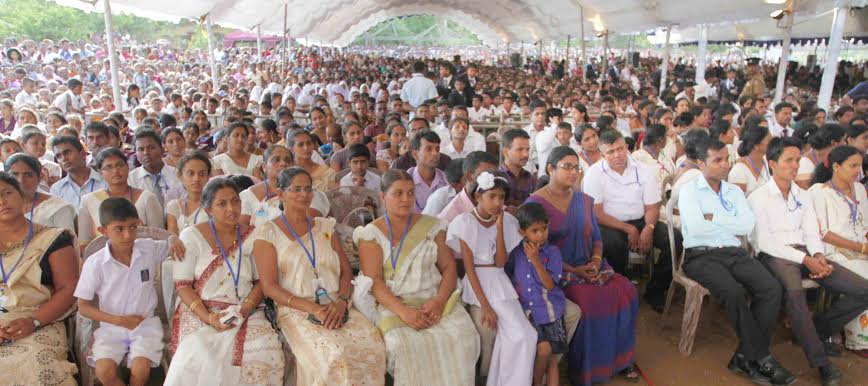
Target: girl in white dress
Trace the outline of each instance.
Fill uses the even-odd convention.
[[[864,278],[868,279],[868,219],[868,198],[865,187],[856,180],[862,171],[863,156],[860,150],[849,146],[840,146],[829,153],[827,161],[828,165],[818,168],[814,179],[815,185],[809,190],[819,222],[821,235],[826,245],[826,258],[837,263]],[[868,309],[845,326],[845,344],[847,348],[858,352],[863,356],[868,356],[868,328],[864,322],[868,317]]]
[[[250,153],[246,150],[248,139],[250,134],[246,125],[240,122],[235,122],[226,129],[227,152],[216,156],[212,158],[213,169],[213,175],[244,175],[254,177],[260,180],[264,179],[260,167],[263,161],[262,157],[258,155]]]
[[[733,165],[728,176],[728,182],[733,183],[745,192],[746,197],[750,195],[755,189],[769,181],[770,177],[770,173],[765,158],[765,154],[767,146],[772,137],[769,132],[768,128],[758,125],[754,125],[745,128],[742,134],[741,142],[738,148],[738,154],[741,158]]]
[[[487,385],[527,385],[532,383],[534,359],[536,352],[537,333],[526,317],[512,283],[504,270],[510,251],[521,242],[517,218],[502,210],[509,185],[504,177],[495,177],[491,172],[483,172],[470,184],[478,205],[472,212],[458,215],[449,226],[447,236],[447,245],[463,258],[466,274],[462,281],[463,299],[468,304],[482,308],[482,324],[497,331],[488,374]]]
[[[99,152],[96,156],[96,164],[108,188],[95,191],[82,196],[78,216],[78,234],[80,245],[83,251],[87,244],[99,235],[97,228],[99,224],[99,205],[106,199],[110,197],[124,197],[134,204],[138,211],[143,226],[165,229],[164,212],[156,195],[148,191],[134,188],[128,185],[129,167],[125,156],[118,148],[108,148]]]
[[[38,190],[42,169],[39,160],[31,156],[23,154],[15,154],[8,159],[5,164],[5,170],[19,181],[23,193],[24,207],[24,214],[26,218],[38,224],[69,230],[74,233],[76,212],[75,208],[62,199],[39,191]]]
[[[177,171],[179,178],[184,186],[185,193],[182,198],[170,200],[166,205],[167,219],[167,230],[177,235],[190,226],[208,221],[208,215],[202,210],[201,201],[201,195],[205,185],[208,181],[212,168],[211,162],[205,154],[199,151],[193,151],[179,159]]]
[[[242,203],[241,222],[247,224],[258,227],[278,217],[281,213],[280,204],[280,190],[277,185],[278,177],[282,171],[293,165],[292,153],[286,147],[279,145],[271,145],[264,154],[265,163],[263,164],[264,172],[264,180],[241,192],[240,196]],[[318,217],[328,215],[330,207],[327,196],[322,191],[314,190],[313,200],[309,208],[311,217]]]

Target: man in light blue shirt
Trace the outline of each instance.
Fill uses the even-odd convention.
[[[706,288],[720,302],[739,337],[739,345],[728,366],[731,371],[745,376],[755,383],[778,385],[789,385],[795,380],[794,376],[770,355],[769,345],[782,300],[782,288],[774,276],[758,261],[752,258],[742,246],[738,236],[746,236],[751,233],[755,223],[755,218],[741,189],[725,181],[730,169],[729,154],[725,144],[715,139],[707,139],[698,144],[699,162],[703,175],[686,184],[680,191],[678,207],[682,224],[683,244],[685,248],[683,270],[686,275]],[[749,306],[747,301],[749,294],[752,300]]]
[[[62,136],[53,139],[51,145],[58,162],[67,175],[52,185],[49,193],[54,196],[59,197],[77,209],[80,207],[80,199],[84,195],[107,187],[104,180],[99,173],[87,166],[86,161],[86,152],[78,139],[71,136]]]
[[[413,71],[412,78],[406,81],[403,86],[400,93],[401,100],[405,103],[405,111],[411,111],[419,106],[426,101],[437,98],[439,95],[435,84],[432,80],[425,77],[426,66],[422,61],[416,61],[413,66]]]

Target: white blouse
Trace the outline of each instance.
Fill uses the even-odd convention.
[[[735,184],[741,184],[746,185],[745,198],[757,188],[768,182],[770,174],[766,161],[760,167],[761,167],[759,179],[752,174],[751,167],[742,162],[736,162],[732,167],[728,176],[728,182]]]
[[[82,196],[79,212],[78,222],[79,240],[83,243],[88,243],[98,236],[99,216],[99,208],[101,203],[109,197],[107,190],[99,190]],[[134,204],[138,212],[139,217],[144,225],[150,227],[165,229],[165,220],[163,210],[156,195],[148,191],[142,191],[138,198]]]
[[[25,215],[25,217],[38,224],[54,227],[67,229],[75,233],[75,222],[77,213],[74,207],[61,198],[49,195],[48,199],[39,203],[33,210],[33,218],[31,219],[29,210]]]
[[[254,154],[249,155],[249,160],[246,166],[241,166],[235,163],[227,153],[223,153],[216,156],[211,159],[212,166],[214,170],[220,170],[227,175],[240,175],[253,176],[256,169],[260,167],[263,162],[262,156]]]
[[[866,242],[866,232],[868,232],[868,223],[866,223],[866,214],[868,214],[868,198],[865,187],[859,183],[855,183],[852,188],[858,204],[854,203],[840,194],[828,184],[815,184],[808,191],[811,196],[819,222],[821,235],[831,232],[849,240],[862,243]],[[827,254],[831,254],[835,247],[827,243]],[[855,219],[853,219],[854,212],[850,209],[855,209]]]
[[[242,204],[241,214],[251,216],[250,225],[258,227],[278,217],[282,212],[280,208],[280,197],[272,197],[266,202],[260,199],[248,188],[240,193]],[[330,204],[325,193],[318,190],[314,190],[314,196],[310,207],[320,212],[322,216],[328,216],[330,209]]]
[[[166,206],[166,213],[174,216],[176,220],[176,225],[179,233],[190,226],[191,226],[208,221],[209,216],[201,205],[192,213],[188,215],[185,214],[183,209],[184,205],[182,199],[175,199],[168,202]]]

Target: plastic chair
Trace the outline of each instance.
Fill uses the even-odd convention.
[[[345,169],[338,172],[334,175],[334,180],[335,186],[339,184],[341,179],[351,172],[352,171],[348,168],[349,169]],[[382,175],[381,174],[381,171],[376,168],[370,167],[366,169],[372,173],[378,176]]]
[[[327,191],[326,195],[329,201],[331,208],[331,216],[335,218],[338,223],[346,223],[348,216],[358,208],[363,207],[368,207],[376,216],[380,216],[384,211],[382,204],[380,201],[378,193],[361,187],[337,187]]]
[[[705,296],[709,295],[709,291],[700,284],[686,276],[682,268],[684,256],[684,248],[679,255],[675,250],[674,227],[671,220],[667,224],[669,236],[673,273],[673,280],[668,291],[662,315],[664,319],[668,315],[675,292],[675,284],[682,286],[686,292],[685,307],[682,319],[681,333],[678,347],[680,352],[687,357],[691,354],[702,307]],[[669,200],[666,206],[667,219],[671,217],[678,200]]]
[[[92,352],[93,334],[99,323],[83,316],[79,313],[76,317],[74,354],[78,361],[82,386],[93,386],[96,380],[95,369],[87,364],[87,357]],[[162,322],[164,332],[163,337],[164,348],[168,346],[170,335],[170,319],[167,312],[174,303],[174,287],[171,273],[172,261],[167,259],[157,268],[154,278],[155,287],[159,301],[155,312]],[[166,230],[149,227],[140,227],[137,232],[137,239],[143,239],[148,238],[158,240],[166,240],[173,235]],[[88,243],[83,255],[83,261],[104,248],[108,240],[105,236],[100,236]],[[164,349],[161,365],[164,371],[168,371],[169,361],[169,351]],[[98,297],[93,300],[94,306],[98,306]],[[169,287],[169,291],[164,290]]]

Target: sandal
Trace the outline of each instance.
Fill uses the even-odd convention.
[[[619,374],[632,383],[638,383],[640,375],[638,369],[635,364],[633,364],[620,371]]]

